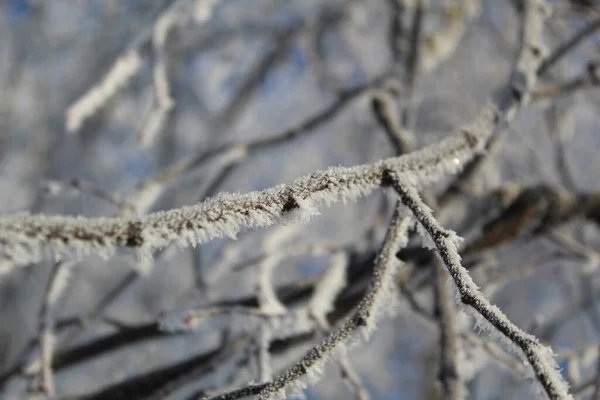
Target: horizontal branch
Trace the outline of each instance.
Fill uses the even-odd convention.
[[[281,185],[258,192],[243,194],[222,194],[199,204],[137,217],[93,218],[66,216],[31,215],[27,213],[0,215],[0,257],[19,264],[39,261],[52,256],[56,258],[78,258],[92,254],[110,256],[118,248],[133,248],[145,255],[156,249],[175,243],[180,246],[196,245],[224,235],[234,238],[241,230],[268,226],[285,219],[307,219],[318,213],[315,206],[328,205],[343,200],[352,200],[369,194],[380,185],[385,170],[392,169],[399,172],[404,180],[418,187],[436,182],[458,171],[485,145],[495,114],[487,109],[475,123],[461,132],[424,149],[407,155],[349,168],[337,167],[305,176],[288,185]]]

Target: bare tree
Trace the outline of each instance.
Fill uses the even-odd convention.
[[[600,398],[600,318],[598,311],[600,194],[597,170],[600,6],[592,1],[377,0],[280,1],[201,0],[40,2],[19,0],[0,4],[1,143],[0,290],[0,397],[8,399],[272,399],[299,395],[314,398]]]

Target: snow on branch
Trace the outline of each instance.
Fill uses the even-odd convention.
[[[511,322],[497,306],[491,304],[474,282],[466,269],[462,266],[458,248],[461,239],[455,233],[440,226],[425,203],[420,198],[417,191],[410,182],[404,181],[402,174],[391,169],[384,172],[384,181],[395,189],[404,205],[408,207],[432,240],[442,261],[446,266],[457,287],[460,299],[465,305],[469,305],[480,315],[520,349],[533,369],[538,380],[547,394],[552,399],[572,399],[568,392],[568,385],[559,372],[557,363],[553,358],[553,351],[539,342],[536,337],[525,332]]]
[[[243,194],[221,194],[200,204],[145,215],[107,218],[87,218],[79,216],[51,216],[22,213],[0,215],[0,258],[8,259],[17,264],[39,261],[52,256],[56,258],[78,258],[91,254],[98,254],[108,257],[118,248],[136,249],[145,256],[155,250],[174,243],[180,246],[196,245],[224,235],[234,238],[241,230],[268,226],[283,220],[305,220],[318,213],[317,206],[327,205],[340,201],[353,200],[372,193],[381,183],[385,170],[392,169],[399,172],[403,180],[420,187],[439,181],[449,175],[457,172],[484,146],[496,114],[488,107],[472,126],[464,128],[460,133],[414,153],[349,168],[339,167],[313,173],[287,185],[281,185],[258,192]]]

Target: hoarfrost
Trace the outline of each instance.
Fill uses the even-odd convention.
[[[227,236],[235,238],[237,233],[244,229],[265,227],[283,220],[307,220],[318,212],[316,207],[344,200],[353,200],[370,193],[380,185],[385,171],[391,169],[398,171],[404,181],[418,188],[437,181],[455,172],[470,159],[485,139],[484,133],[466,135],[461,134],[443,140],[422,150],[410,154],[352,168],[339,167],[320,172],[315,172],[288,185],[282,185],[259,192],[244,194],[221,194],[198,205],[154,213],[139,217],[93,218],[20,214],[0,215],[0,256],[11,259],[20,264],[39,261],[47,257],[46,253],[69,258],[80,258],[93,253],[109,257],[118,248],[138,248],[148,252],[175,242],[182,247],[205,242],[218,237]],[[456,166],[455,159],[461,160],[460,165]],[[293,215],[296,210],[300,211],[299,215]]]

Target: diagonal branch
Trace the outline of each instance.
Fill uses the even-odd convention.
[[[454,232],[445,229],[436,221],[428,207],[421,200],[416,189],[403,180],[402,176],[393,170],[388,170],[385,174],[385,181],[397,191],[403,204],[409,208],[430,237],[441,259],[446,266],[457,287],[462,302],[470,306],[486,321],[492,325],[513,343],[522,350],[527,360],[532,367],[538,380],[547,394],[552,399],[569,399],[568,385],[558,370],[558,366],[553,358],[552,350],[542,345],[536,337],[525,332],[510,321],[499,308],[491,304],[473,281],[467,270],[461,264],[461,258],[457,249],[460,239]]]
[[[481,170],[492,153],[499,147],[506,128],[514,118],[518,110],[530,100],[530,92],[537,82],[539,67],[546,52],[543,37],[543,27],[545,19],[549,13],[548,6],[544,0],[525,0],[523,14],[520,26],[520,50],[508,83],[502,90],[496,102],[496,106],[498,110],[498,117],[491,133],[491,137],[486,146],[487,153],[481,153],[472,160],[456,179],[440,197],[438,201],[440,208],[447,210],[449,205],[458,199],[463,187],[469,186]]]
[[[373,274],[373,278],[364,296],[353,315],[343,323],[339,329],[332,333],[319,345],[312,348],[293,366],[282,373],[266,386],[259,391],[259,399],[267,399],[293,385],[297,385],[302,377],[308,374],[313,375],[318,366],[323,364],[333,352],[341,350],[352,336],[354,332],[360,328],[364,329],[367,335],[374,328],[375,320],[384,307],[385,298],[394,286],[394,278],[399,261],[394,257],[398,250],[406,245],[408,241],[407,231],[409,227],[409,219],[403,217],[400,205],[396,210],[393,217],[381,250],[378,256]]]
[[[539,76],[543,75],[554,65],[584,40],[587,38],[600,28],[600,16],[589,23],[587,26],[577,33],[553,52],[550,56],[545,59],[537,69],[537,75]]]

